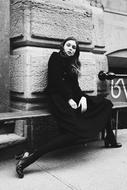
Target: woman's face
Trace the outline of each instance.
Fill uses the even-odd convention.
[[[69,40],[65,42],[67,43],[64,44],[64,52],[65,52],[67,56],[73,56],[75,54],[76,50],[76,42],[73,40]]]

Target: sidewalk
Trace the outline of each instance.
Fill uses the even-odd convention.
[[[11,159],[4,161],[0,161],[0,190],[126,190],[127,186],[127,129],[123,129],[118,131],[118,140],[123,144],[122,148],[114,149],[103,148],[103,142],[101,141],[89,143],[86,147],[81,145],[71,147],[48,154],[40,159],[30,166],[25,170],[25,177],[22,179],[17,178],[15,171],[15,159]]]

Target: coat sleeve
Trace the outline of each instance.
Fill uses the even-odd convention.
[[[74,87],[73,87],[76,95],[77,95],[78,102],[82,96],[83,96],[87,98],[88,98],[88,95],[84,92],[82,91],[79,85],[78,78],[76,75],[74,78]]]
[[[63,77],[63,68],[59,62],[57,56],[57,54],[53,53],[50,58],[48,64],[48,81],[49,91],[55,91],[61,94],[63,95],[61,96],[65,96],[63,97],[67,99],[65,100],[68,100],[72,98],[72,93],[71,89],[65,81]]]

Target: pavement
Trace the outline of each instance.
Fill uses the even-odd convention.
[[[42,157],[34,163],[24,170],[25,175],[23,179],[19,179],[16,175],[15,168],[16,160],[13,158],[4,159],[0,160],[0,190],[126,190],[127,188],[127,129],[119,129],[118,132],[118,141],[122,143],[122,148],[103,148],[103,141],[99,141],[91,142],[85,145],[77,145],[59,150],[53,152],[46,155]]]

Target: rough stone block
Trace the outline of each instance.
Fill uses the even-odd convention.
[[[11,86],[11,91],[22,92],[24,93],[24,98],[31,98],[35,95],[32,96],[32,93],[43,92],[46,86],[47,80],[47,72],[48,60],[51,54],[54,50],[54,49],[41,48],[33,47],[26,47],[22,48],[14,49],[12,57],[12,61],[10,65]]]
[[[99,47],[103,47],[101,48],[105,47],[104,36],[104,14],[103,9],[94,7],[92,8],[92,12],[93,28],[93,43],[96,48],[96,46]]]
[[[21,0],[11,0],[11,38],[20,37],[24,40],[32,40],[36,39],[35,42],[39,37],[40,41],[44,38],[55,39],[63,39],[69,36],[74,36],[80,41],[84,43],[97,45],[98,46],[104,46],[103,37],[103,9],[91,6],[89,2],[85,0],[84,1],[80,0],[81,1],[68,0],[64,1],[60,0],[47,0],[49,1],[31,0],[27,1]]]
[[[105,27],[105,34],[104,36],[105,42],[107,53],[108,53],[118,50],[122,49],[126,49],[127,47],[127,37],[126,39],[127,31],[127,25],[124,23],[127,23],[127,17],[124,15],[115,14],[105,13],[105,18],[104,16],[105,20],[104,19]]]
[[[99,8],[94,6],[90,6],[90,2],[83,0],[85,1],[79,0],[81,1],[68,0],[64,1],[60,0],[51,0],[46,1],[34,0],[25,1],[23,0],[11,0],[11,37],[13,40],[18,37],[21,37],[22,41],[28,40],[38,42],[38,37],[40,40],[40,44],[42,39],[63,39],[69,36],[74,36],[80,41],[87,44],[97,47],[104,47],[104,26],[103,9],[99,7]]]
[[[9,8],[10,6],[10,2],[9,0],[3,1],[5,0],[1,0],[0,3],[0,112],[3,112],[8,110],[9,108],[9,68],[9,49],[10,45],[9,38],[9,32],[10,24],[9,20],[10,12]]]
[[[82,8],[80,7],[75,7],[74,4],[69,4],[69,7],[68,5],[68,1],[63,2],[57,1],[57,3],[54,1],[50,1],[39,4],[36,0],[35,3],[32,4],[31,9],[31,34],[36,36],[52,38],[57,38],[62,39],[72,35],[76,37],[79,41],[90,42],[92,42],[92,13],[90,9],[90,8],[82,6]]]
[[[92,95],[96,95],[100,93],[107,93],[108,84],[107,81],[100,81],[98,77],[99,72],[103,70],[103,71],[107,72],[108,70],[108,66],[107,57],[105,55],[97,54],[82,52],[80,57],[81,63],[81,77],[79,78],[79,82],[82,89],[82,90],[87,91],[92,91]]]
[[[15,1],[11,0],[11,4],[10,9],[11,7],[10,12],[11,10],[10,24],[11,26],[10,31],[10,37],[12,38],[20,36],[23,36],[24,34],[24,10],[22,1]]]
[[[79,83],[82,90],[87,91],[92,91],[96,94],[97,89],[96,82],[96,69],[95,58],[93,53],[81,52],[80,58],[81,64],[81,74],[79,78]]]
[[[9,71],[10,75],[10,90],[12,91],[19,92],[21,92],[19,93],[24,92],[25,83],[24,82],[24,74],[25,60],[23,55],[19,54],[20,55],[12,55],[10,59]]]

